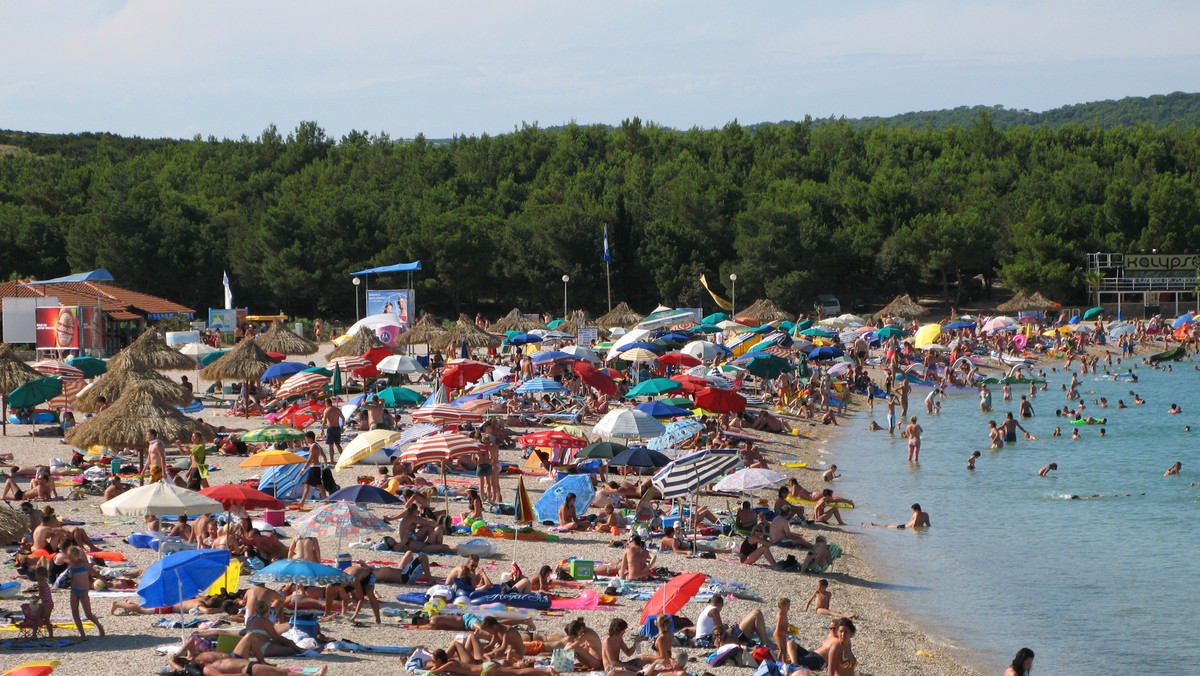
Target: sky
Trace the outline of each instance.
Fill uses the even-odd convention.
[[[877,116],[978,104],[1044,110],[1074,103],[1185,91],[1200,92],[1200,3],[1189,1],[863,0],[850,2],[610,0],[603,2],[520,0],[409,2],[398,0],[211,0],[180,2],[169,0],[0,0],[0,128],[50,133],[100,131],[147,137],[256,137],[271,123],[285,133],[313,120],[335,138],[356,130],[402,138],[506,133],[525,124],[616,124],[633,117],[680,129],[831,116]]]

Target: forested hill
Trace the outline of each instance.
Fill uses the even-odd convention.
[[[995,127],[1002,129],[1023,125],[1058,128],[1066,124],[1094,125],[1102,128],[1129,127],[1142,123],[1163,126],[1175,125],[1188,126],[1200,125],[1200,94],[1176,92],[1171,94],[1146,97],[1134,97],[1069,105],[1041,112],[995,106],[963,106],[952,109],[912,112],[886,117],[845,118],[853,128],[861,129],[878,125],[897,127],[944,129],[950,127],[969,127],[986,111]],[[830,120],[813,120],[814,125],[824,124]],[[786,121],[778,124],[787,125],[796,122]]]

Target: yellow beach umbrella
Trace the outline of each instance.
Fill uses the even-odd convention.
[[[393,430],[379,429],[362,433],[355,437],[344,449],[334,469],[341,470],[351,466],[401,438],[401,433]]]
[[[942,333],[942,328],[940,324],[934,323],[923,325],[914,336],[914,346],[919,349],[923,349],[934,343]]]

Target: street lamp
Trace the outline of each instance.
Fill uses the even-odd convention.
[[[730,273],[729,278],[732,284],[732,288],[731,311],[733,315],[732,319],[736,319],[736,285],[737,277],[736,273]]]
[[[564,310],[563,315],[564,321],[567,317],[568,308],[567,297],[567,286],[570,280],[569,275],[564,274],[562,277],[562,281],[564,285]]]
[[[362,282],[359,277],[356,276],[352,278],[352,282],[354,286],[354,290],[356,313],[356,322],[360,320],[359,303],[358,288]]]

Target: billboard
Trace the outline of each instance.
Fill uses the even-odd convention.
[[[366,315],[389,314],[393,316],[402,327],[408,327],[415,316],[415,289],[393,289],[391,290],[366,290]]]
[[[102,320],[99,307],[94,306],[36,307],[35,319],[36,327],[36,347],[40,350],[84,350],[101,348],[103,340]]]
[[[1200,254],[1125,254],[1124,263],[1126,270],[1147,271],[1184,271],[1191,272],[1200,268]]]
[[[244,323],[247,312],[247,308],[229,309],[222,309],[210,308],[208,312],[208,326],[223,333],[233,333],[237,326]]]

